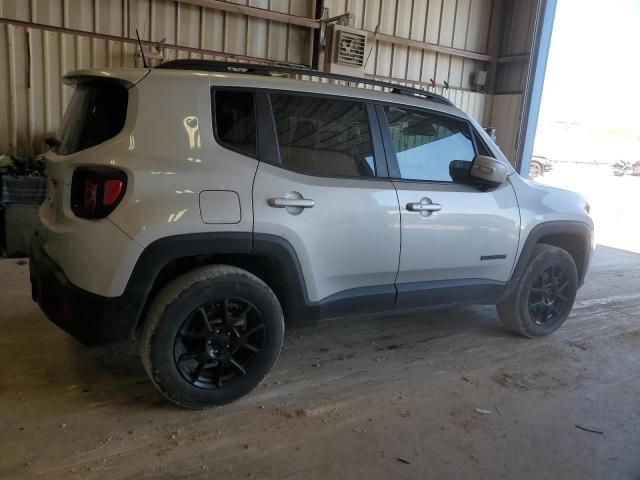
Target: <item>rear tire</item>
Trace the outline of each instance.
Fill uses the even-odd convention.
[[[140,338],[140,355],[147,374],[161,394],[177,405],[196,409],[229,403],[247,394],[258,385],[273,367],[281,350],[284,333],[284,321],[281,306],[271,289],[259,278],[248,272],[232,266],[216,265],[202,267],[186,273],[166,285],[154,298],[146,315]]]
[[[504,302],[497,305],[497,309],[499,317],[504,326],[526,337],[546,336],[557,330],[567,318],[573,306],[578,286],[578,277],[575,262],[569,253],[560,248],[544,244],[538,244],[534,249],[529,263],[525,269],[514,290]]]

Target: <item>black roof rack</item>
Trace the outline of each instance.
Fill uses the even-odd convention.
[[[388,89],[393,93],[423,98],[450,106],[455,106],[448,98],[422,89],[371,79],[339,74],[323,72],[303,67],[241,63],[208,60],[186,59],[179,59],[165,62],[154,68],[169,69],[194,70],[220,72],[242,73],[257,75],[269,75],[273,73],[304,75],[375,86]],[[236,70],[245,70],[244,73]]]

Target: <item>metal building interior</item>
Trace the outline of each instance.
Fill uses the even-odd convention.
[[[179,410],[165,403],[148,382],[129,344],[86,349],[49,323],[31,300],[27,260],[1,259],[0,368],[0,478],[318,478],[636,478],[639,472],[638,392],[637,254],[607,247],[597,256],[568,323],[557,336],[531,343],[500,331],[493,307],[481,306],[403,314],[391,319],[367,316],[296,327],[286,333],[282,357],[274,370],[254,394],[231,405],[202,411]],[[203,59],[285,66],[300,69],[295,78],[332,83],[353,83],[312,76],[311,68],[413,87],[443,95],[495,133],[495,141],[518,172],[528,172],[557,0],[0,0],[0,154],[31,158],[47,151],[45,140],[55,134],[73,90],[60,80],[70,70],[142,67],[139,42],[152,65],[176,59]],[[332,34],[341,29],[361,39],[362,45],[346,68],[333,62]],[[601,326],[604,318],[614,318],[618,334]],[[35,208],[11,214],[20,217],[35,215]]]
[[[525,100],[530,93],[532,74],[536,66],[536,39],[541,28],[547,1],[466,0],[437,2],[406,0],[350,1],[272,0],[237,2],[194,0],[176,2],[126,0],[122,2],[78,1],[5,1],[1,3],[3,31],[0,46],[2,54],[0,100],[7,107],[0,118],[0,150],[20,154],[39,153],[45,149],[44,138],[56,130],[71,91],[58,81],[65,72],[86,68],[105,68],[135,66],[137,29],[145,46],[159,47],[163,59],[196,58],[260,62],[273,62],[316,68],[324,63],[326,22],[318,19],[335,19],[329,24],[347,23],[367,37],[363,75],[427,89],[447,96],[460,108],[476,117],[483,126],[495,127],[499,146],[512,162],[517,163],[525,134],[522,123]]]

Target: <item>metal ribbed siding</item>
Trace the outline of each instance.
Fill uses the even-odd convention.
[[[499,64],[496,79],[496,90],[492,100],[491,111],[489,115],[489,123],[496,128],[497,136],[497,142],[507,157],[515,164],[521,141],[520,135],[524,97],[529,70],[529,61],[520,62]],[[502,34],[500,56],[529,55],[532,49],[537,15],[541,3],[537,0],[519,0],[515,2],[506,2],[505,22]]]
[[[165,0],[0,0],[0,17],[83,31],[70,34],[5,24],[0,25],[0,151],[20,154],[38,153],[44,150],[43,138],[55,132],[72,90],[61,83],[62,74],[74,69],[133,66],[137,46],[132,42],[137,27],[143,39],[157,41],[165,37],[165,59],[192,57],[226,59],[225,54],[293,63],[309,64],[312,29]],[[382,33],[486,54],[492,0],[327,0],[325,4],[333,15],[348,11],[356,15],[356,28]],[[372,48],[366,72],[381,77],[393,77],[409,85],[428,82],[433,77],[441,86],[446,79],[451,89],[436,88],[436,92],[449,97],[457,106],[489,124],[490,96],[470,90],[471,75],[483,62],[380,41],[370,42]],[[232,2],[310,18],[315,10],[315,0],[236,0]],[[90,38],[83,32],[110,35],[114,39]],[[215,50],[219,55],[205,54]]]
[[[309,64],[309,40],[312,32],[307,28],[184,4],[168,0],[0,0],[0,17],[113,36],[116,40],[93,38],[80,34],[67,34],[0,23],[0,153],[30,154],[44,151],[44,137],[55,133],[72,90],[61,83],[63,73],[80,68],[102,68],[134,66],[135,44],[117,40],[119,38],[134,39],[137,27],[143,39],[157,41],[166,38],[166,59],[194,57],[198,58],[233,59],[222,54],[215,56],[188,49],[211,50],[224,53],[292,63]],[[312,16],[313,0],[252,0],[231,2],[303,16]]]
[[[492,0],[451,0],[437,1],[415,0],[324,0],[331,16],[347,12],[354,13],[356,18],[355,27],[368,31],[449,47],[486,54],[489,29]],[[472,88],[472,75],[477,68],[482,68],[482,63],[473,60],[380,41],[375,41],[368,49],[369,61],[366,66],[366,73],[428,83],[432,77],[441,86],[446,81],[452,88]]]
[[[507,158],[513,163],[516,159],[518,134],[522,113],[523,95],[519,94],[503,94],[493,96],[492,100],[491,117],[491,126],[496,128],[497,143]]]
[[[508,2],[506,12],[505,24],[502,37],[500,55],[506,56],[530,54],[535,30],[535,21],[539,2],[535,0],[519,0],[515,2]],[[528,62],[499,64],[496,86],[496,93],[514,93],[524,91],[527,79],[528,69]]]
[[[348,12],[355,14],[355,27],[363,30],[486,54],[492,0],[454,0],[436,1],[416,0],[325,0],[325,7],[329,8],[329,15],[333,16]],[[472,74],[484,65],[477,61],[376,40],[369,43],[365,58],[369,58],[364,69],[367,74],[379,77],[390,77],[407,85],[425,87],[433,78],[439,86],[433,91],[449,98],[460,108],[469,113],[482,122],[489,119],[485,115],[488,95],[472,91]],[[451,86],[448,90],[442,87],[445,81]]]

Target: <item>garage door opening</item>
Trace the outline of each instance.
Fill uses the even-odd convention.
[[[637,61],[637,46],[640,42],[640,3],[632,0],[624,0],[605,6],[598,2],[558,2],[529,177],[536,182],[579,192],[589,201],[596,226],[597,244],[640,253],[640,225],[637,221],[637,209],[640,199],[640,91],[632,86],[640,75],[640,65]]]

